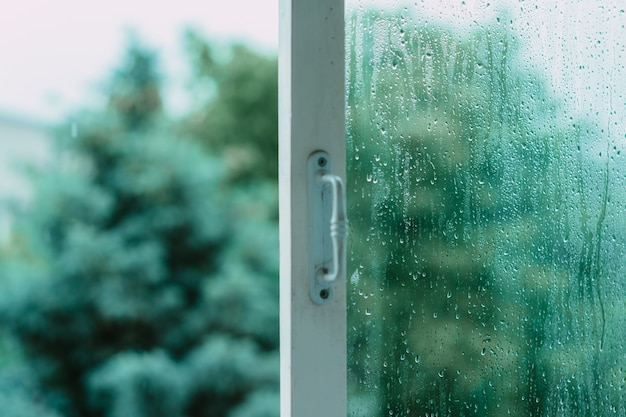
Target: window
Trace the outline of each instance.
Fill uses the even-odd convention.
[[[601,5],[565,0],[548,5],[541,2],[405,2],[349,2],[346,7],[339,2],[284,1],[282,5],[281,93],[282,135],[282,303],[283,415],[371,416],[471,416],[626,415],[626,321],[625,275],[626,164],[623,153],[626,142],[626,88],[625,11],[616,1]],[[331,301],[318,305],[310,298],[309,234],[308,157],[319,149],[329,153],[336,176],[347,172],[346,189],[350,224],[346,278],[337,283]],[[344,74],[345,78],[345,142],[343,130]]]

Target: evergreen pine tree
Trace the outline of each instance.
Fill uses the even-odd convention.
[[[267,214],[273,209],[263,209],[264,201],[252,200],[226,183],[224,164],[189,141],[173,139],[162,114],[155,55],[136,45],[131,47],[123,65],[113,78],[107,108],[100,113],[82,114],[59,132],[59,168],[37,181],[33,205],[22,216],[16,236],[21,254],[5,264],[1,308],[3,323],[19,343],[44,401],[66,417],[278,416],[278,384],[277,229]]]

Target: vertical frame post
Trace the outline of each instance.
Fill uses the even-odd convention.
[[[346,311],[345,276],[340,277],[334,285],[332,299],[326,304],[314,303],[310,297],[309,264],[310,249],[308,231],[309,217],[307,173],[309,156],[317,151],[325,151],[333,160],[332,173],[345,180],[344,29],[344,0],[280,0],[279,115],[279,153],[281,277],[280,297],[281,319],[281,417],[343,417],[347,416]]]

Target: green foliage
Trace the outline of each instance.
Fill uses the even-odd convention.
[[[26,366],[3,363],[0,369],[0,410],[2,410],[2,415],[8,417],[61,417],[44,404],[33,383],[32,376]]]
[[[224,157],[231,180],[247,182],[263,179],[277,181],[278,169],[278,82],[277,63],[275,57],[265,57],[239,44],[229,49],[229,59],[219,59],[206,42],[195,33],[189,32],[186,37],[189,52],[194,63],[195,75],[193,79],[194,90],[203,92],[209,98],[202,97],[200,106],[187,117],[180,128],[198,140],[211,150],[220,152]]]
[[[277,228],[273,218],[276,203],[267,195],[262,199],[228,182],[223,162],[204,151],[194,141],[175,139],[162,114],[154,55],[133,44],[121,69],[113,76],[108,107],[99,113],[80,114],[77,123],[59,129],[59,167],[38,180],[33,203],[20,218],[15,254],[1,263],[3,291],[0,296],[0,318],[22,349],[43,402],[67,417],[242,416],[278,416],[278,288]],[[275,191],[274,183],[257,182],[258,194]]]
[[[121,69],[115,74],[109,87],[109,106],[123,122],[128,129],[138,129],[154,121],[154,117],[159,116],[162,109],[160,93],[160,79],[157,70],[156,56],[142,48],[138,41],[134,40],[130,45],[124,62]]]
[[[0,407],[3,411],[3,415],[7,417],[59,417],[59,415],[36,402],[33,397],[12,391],[5,393],[0,394]]]
[[[589,392],[601,392],[598,383],[585,380],[585,370],[595,369],[596,375],[615,375],[615,363],[625,363],[616,355],[599,349],[604,317],[598,286],[588,268],[576,264],[580,254],[589,250],[568,241],[568,225],[580,221],[565,203],[574,195],[568,192],[585,170],[576,165],[576,142],[586,142],[594,130],[583,133],[557,116],[563,112],[549,96],[539,77],[520,66],[515,37],[500,24],[463,34],[442,28],[412,24],[410,16],[365,12],[353,16],[349,26],[348,95],[348,198],[352,234],[350,320],[354,327],[350,349],[353,409],[358,410],[360,401],[372,404],[362,415],[395,416],[451,415],[457,416],[552,415],[548,408],[555,397],[563,399],[575,415],[602,415],[609,405],[579,402],[576,398],[591,398]],[[565,363],[574,363],[574,351],[584,366],[571,373],[579,376],[575,384],[560,371]],[[587,295],[558,300],[582,287]],[[608,388],[603,392],[618,402],[619,389]],[[585,314],[590,326],[577,325]],[[579,196],[589,192],[579,187]],[[557,387],[569,387],[559,394]]]

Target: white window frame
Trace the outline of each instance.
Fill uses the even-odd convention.
[[[280,291],[281,417],[345,417],[347,413],[346,306],[345,275],[334,284],[333,298],[326,304],[320,305],[313,302],[310,296],[309,272],[309,218],[307,198],[307,159],[313,152],[321,150],[327,152],[332,161],[332,173],[342,178],[345,183],[345,110],[344,0],[280,0],[279,115],[280,258]]]

